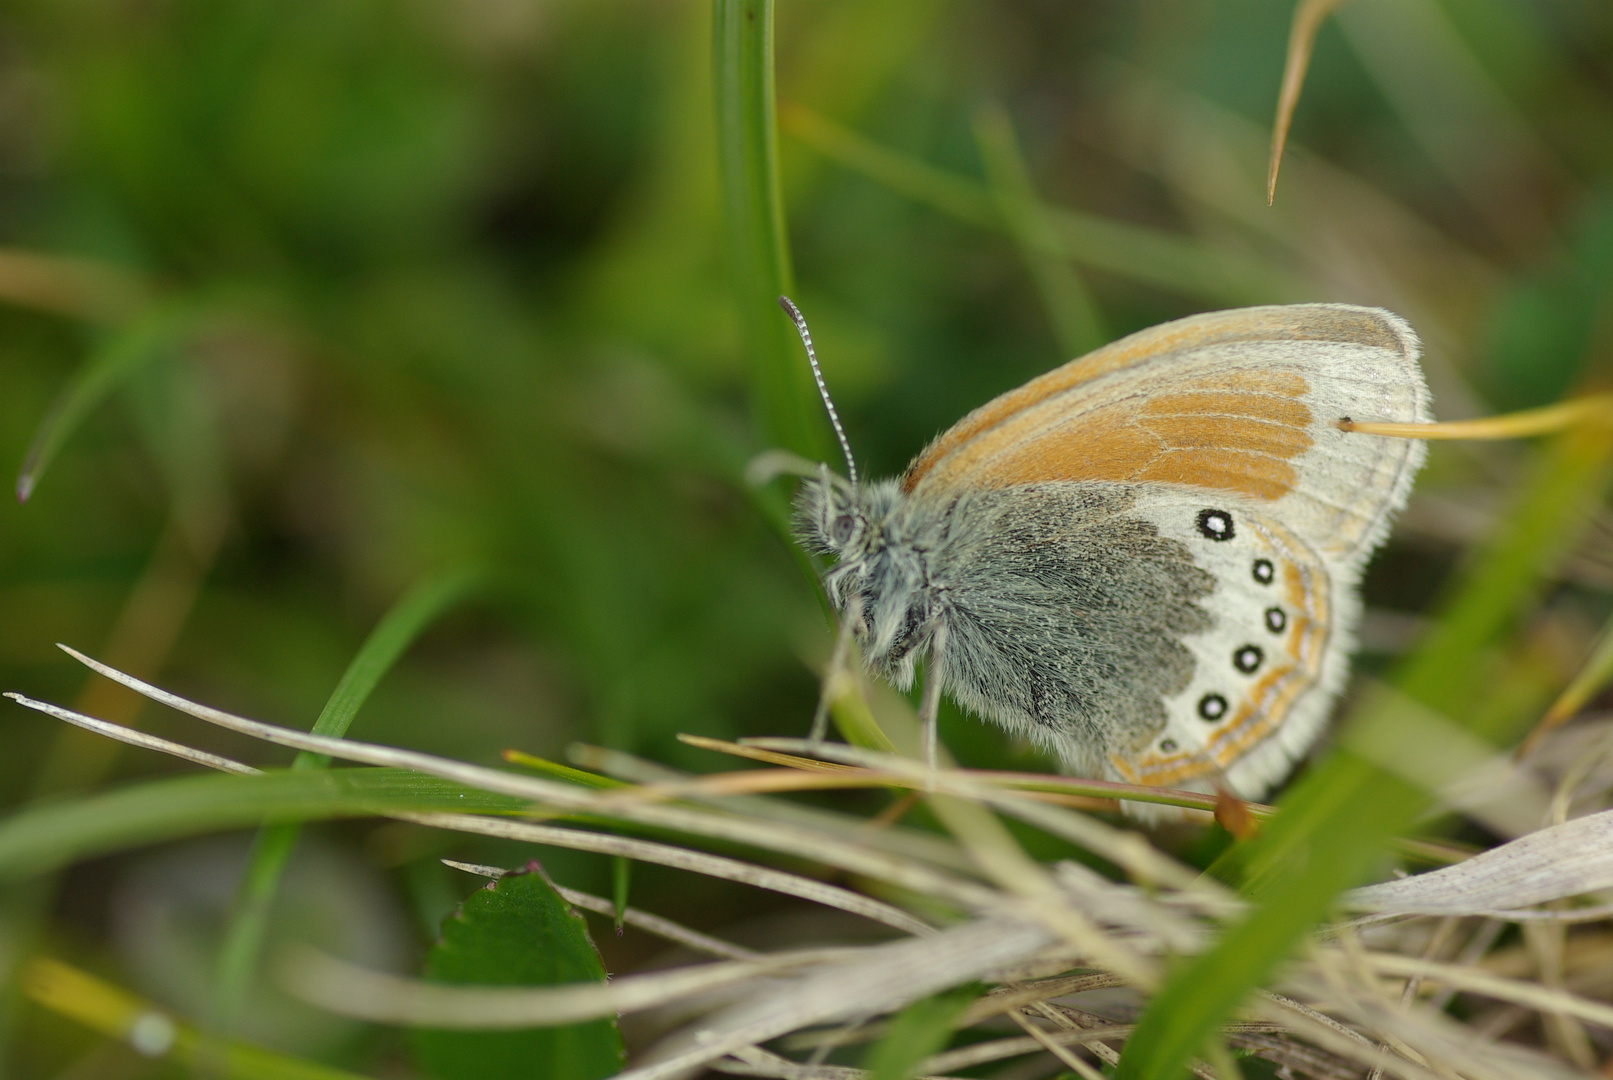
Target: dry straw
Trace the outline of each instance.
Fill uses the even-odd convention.
[[[956,1023],[976,1034],[920,1064],[922,1075],[1039,1056],[1088,1078],[1115,1058],[1170,959],[1204,949],[1247,909],[1239,897],[1151,844],[1144,835],[1063,805],[1020,775],[929,767],[896,754],[800,740],[704,745],[771,765],[691,778],[622,754],[591,750],[580,757],[628,783],[604,789],[506,772],[385,746],[308,735],[198,705],[74,653],[90,667],[157,702],[251,737],[364,765],[407,769],[529,802],[525,817],[429,812],[395,816],[434,827],[624,856],[750,885],[867,919],[883,928],[884,940],[769,951],[743,947],[644,910],[627,909],[623,921],[706,958],[584,989],[455,988],[365,970],[308,952],[281,966],[282,981],[311,1003],[376,1022],[483,1028],[565,1024],[614,1014],[643,1013],[678,1018],[668,1035],[641,1051],[625,1076],[639,1080],[684,1076],[703,1066],[731,1074],[810,1080],[852,1080],[866,1073],[821,1061],[830,1048],[879,1038],[888,1018],[915,1000],[971,982],[989,987]],[[1593,996],[1613,985],[1613,948],[1566,952],[1562,932],[1550,957],[1493,948],[1503,922],[1561,925],[1605,921],[1613,908],[1582,899],[1613,888],[1613,809],[1553,823],[1454,866],[1355,890],[1342,903],[1361,917],[1324,928],[1271,986],[1219,1032],[1232,1054],[1264,1058],[1298,1076],[1529,1080],[1571,1075],[1570,1067],[1535,1046],[1500,1040],[1442,1010],[1456,994],[1498,1031],[1517,1031],[1532,1018],[1576,1034],[1613,1031],[1613,1007]],[[870,786],[920,792],[947,830],[944,835],[795,803],[775,791]],[[102,734],[214,769],[250,773],[254,768],[13,694],[20,703]],[[1042,863],[1026,855],[1003,826],[1002,816],[1018,819],[1120,869],[1117,881],[1074,861]],[[544,819],[564,816],[681,837],[681,842],[651,841]],[[1570,776],[1578,806],[1601,799],[1607,784],[1584,771]],[[776,856],[843,876],[841,885],[767,865]],[[613,915],[611,901],[567,889],[562,894],[578,907]],[[1210,1078],[1234,1059],[1214,1051],[1194,1072]],[[753,851],[751,858],[703,851],[705,843]],[[467,872],[497,876],[499,867],[456,864]],[[1573,941],[1608,932],[1576,925]]]

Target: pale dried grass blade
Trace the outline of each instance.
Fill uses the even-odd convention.
[[[445,813],[400,813],[387,816],[424,825],[574,849],[596,851],[666,865],[794,896],[865,917],[912,935],[933,932],[928,924],[891,905],[839,887],[781,871],[671,845],[579,830],[469,815]],[[55,706],[8,694],[29,707],[109,737],[229,771],[255,774],[260,770]],[[332,751],[338,754],[345,740],[327,740],[338,745]]]
[[[3,695],[24,706],[81,728],[125,744],[162,753],[199,765],[220,771],[239,774],[258,774],[261,770],[229,758],[199,750],[121,725],[89,716],[58,706],[29,698],[19,693],[8,692]]]
[[[1047,1048],[1045,1040],[1060,1045],[1079,1045],[1104,1039],[1123,1039],[1130,1033],[1133,1025],[1114,1025],[1107,1028],[1054,1032],[1041,1032],[1042,1040],[1033,1036],[1004,1038],[977,1043],[935,1055],[920,1064],[920,1073],[935,1073],[964,1069],[999,1060],[1040,1052]]]
[[[1364,694],[1359,720],[1340,732],[1341,745],[1369,761],[1433,793],[1449,808],[1456,809],[1503,835],[1518,836],[1534,831],[1548,816],[1552,794],[1531,773],[1462,726],[1384,683],[1371,683]]]
[[[1032,1042],[1051,1053],[1062,1063],[1070,1068],[1085,1080],[1103,1080],[1103,1074],[1075,1055],[1069,1048],[1062,1045],[1049,1034],[1033,1024],[1019,1010],[1012,1010],[1009,1015],[1026,1032]],[[1082,1042],[1097,1045],[1097,1039],[1087,1038]]]
[[[1499,918],[1525,917],[1537,914],[1515,910],[1542,903],[1613,888],[1613,811],[1603,811],[1528,834],[1455,865],[1398,880],[1360,888],[1346,894],[1345,903],[1352,908],[1383,913],[1459,915],[1486,915]],[[1538,913],[1558,917],[1573,913]]]
[[[906,775],[911,783],[932,787],[938,792],[988,803],[1046,829],[1123,867],[1137,880],[1183,889],[1202,888],[1226,892],[1203,882],[1201,875],[1159,851],[1137,833],[1108,826],[1094,817],[1027,800],[1011,790],[975,783],[968,770],[944,769],[932,770],[912,759],[831,742],[813,747],[800,739],[758,739],[746,744],[789,750],[805,750],[840,763]]]
[[[666,1080],[716,1060],[743,1047],[755,1045],[803,1027],[865,1017],[898,1009],[913,1001],[972,980],[1033,955],[1056,940],[1039,922],[1000,914],[951,927],[928,939],[902,941],[867,948],[857,960],[822,966],[771,992],[761,988],[747,1000],[699,1024],[698,1030],[678,1034],[650,1051],[647,1063],[622,1073],[618,1080]]]
[[[1377,1042],[1328,1015],[1283,995],[1263,991],[1255,1007],[1255,1013],[1274,1019],[1318,1047],[1368,1068],[1380,1066],[1404,1080],[1449,1080],[1439,1073],[1425,1066],[1394,1055],[1384,1058]]]
[[[963,1013],[958,1022],[960,1027],[969,1027],[993,1016],[1018,1008],[1054,998],[1097,989],[1106,989],[1125,985],[1116,975],[1099,973],[1053,978],[994,990],[981,997]]]
[[[1426,981],[1436,981],[1458,990],[1516,1004],[1540,1012],[1558,1012],[1613,1031],[1613,1005],[1591,1000],[1567,991],[1500,977],[1472,968],[1385,953],[1366,953],[1366,961],[1379,973],[1406,976],[1420,976]]]
[[[1578,713],[1597,692],[1613,680],[1613,620],[1609,620],[1600,632],[1592,647],[1590,655],[1574,677],[1548,709],[1514,753],[1520,761],[1529,756],[1545,736]]]
[[[868,918],[908,934],[921,936],[936,933],[928,924],[891,905],[835,885],[722,856],[718,856],[678,846],[574,828],[566,828],[465,814],[422,813],[393,816],[419,824],[482,835],[618,856],[675,868],[790,895]]]
[[[998,899],[992,890],[889,852],[872,850],[868,845],[842,841],[805,828],[671,806],[649,805],[627,806],[611,806],[609,816],[646,825],[763,848],[798,857],[809,858],[978,911],[993,907]],[[564,783],[475,766],[426,754],[352,740],[327,738],[259,722],[194,703],[98,662],[64,645],[62,649],[94,670],[158,702],[227,729],[281,745],[373,765],[410,769],[488,791],[576,811],[601,812],[604,793]]]
[[[1314,47],[1315,38],[1327,16],[1343,4],[1346,0],[1301,0],[1294,13],[1287,50],[1286,60],[1273,129],[1267,180],[1267,204],[1273,203],[1276,182],[1293,115],[1298,102]]]
[[[708,1067],[715,1071],[733,1075],[762,1077],[777,1080],[864,1080],[871,1075],[869,1071],[855,1067],[797,1063],[756,1047],[744,1047],[733,1052],[729,1057],[709,1063]],[[960,1080],[960,1078],[939,1078],[918,1077],[914,1080]]]
[[[1472,1080],[1564,1080],[1580,1074],[1527,1047],[1516,1044],[1497,1043],[1478,1037],[1474,1028],[1425,1005],[1402,1011],[1397,1002],[1366,994],[1339,994],[1337,986],[1325,988],[1302,976],[1294,982],[1318,1004],[1351,1023],[1377,1033],[1392,1044],[1408,1048],[1427,1061],[1426,1067],[1395,1053],[1381,1059],[1385,1071],[1405,1075],[1416,1069],[1449,1079],[1460,1076]],[[1430,964],[1411,957],[1394,957],[1405,962],[1392,971],[1378,961],[1382,954],[1367,954],[1370,965],[1382,974],[1408,974],[1413,967],[1428,980],[1437,980],[1436,969],[1456,967],[1448,964]]]
[[[379,1023],[471,1030],[497,1030],[530,1027],[560,1026],[647,1009],[698,994],[730,988],[789,968],[790,960],[772,959],[766,962],[726,961],[647,974],[622,976],[607,983],[579,983],[543,988],[470,986],[436,983],[372,971],[305,947],[289,955],[279,970],[280,981],[293,995],[336,1014]]]
[[[970,872],[974,869],[971,860],[953,840],[940,834],[903,827],[870,828],[869,819],[800,803],[760,797],[730,795],[706,801],[723,806],[727,811],[760,820],[777,821],[825,833],[909,858],[922,860],[945,870]],[[627,753],[586,744],[572,744],[567,751],[572,764],[618,779],[640,784],[677,783],[692,776]],[[704,797],[693,795],[695,802]]]
[[[1084,912],[1076,908],[1042,865],[1029,857],[1005,827],[988,808],[966,798],[935,794],[927,800],[930,809],[999,886],[1022,899],[1025,910],[1092,959],[1094,965],[1112,971],[1139,985],[1151,987],[1157,983],[1158,973],[1152,962],[1116,936],[1108,935]]]

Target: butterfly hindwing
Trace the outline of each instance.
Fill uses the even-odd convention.
[[[1194,659],[1194,674],[1185,689],[1165,700],[1167,724],[1156,740],[1135,752],[1112,754],[1106,764],[1109,775],[1128,782],[1194,788],[1203,777],[1222,776],[1235,792],[1259,791],[1279,775],[1316,734],[1333,694],[1345,677],[1349,633],[1357,614],[1353,578],[1339,576],[1310,544],[1251,500],[1207,499],[1179,489],[1159,492],[1139,500],[1138,509],[1165,537],[1178,540],[1216,581],[1215,589],[1199,603],[1209,615],[1207,628],[1182,639]]]

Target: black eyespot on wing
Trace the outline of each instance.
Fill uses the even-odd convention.
[[[1264,620],[1266,627],[1271,633],[1281,633],[1286,627],[1287,621],[1286,614],[1281,607],[1271,607],[1264,612]]]
[[[1238,671],[1244,674],[1251,674],[1258,670],[1264,658],[1263,650],[1255,645],[1247,644],[1238,648],[1233,655],[1233,664]]]
[[[1235,534],[1233,520],[1230,514],[1223,510],[1210,508],[1200,511],[1196,520],[1197,527],[1203,536],[1214,541],[1224,541],[1232,539]]]
[[[1171,753],[1177,750],[1178,746],[1177,742],[1172,739],[1163,739],[1159,745],[1159,751],[1166,753]]]
[[[1225,716],[1229,708],[1226,698],[1218,693],[1210,693],[1203,696],[1198,702],[1197,711],[1201,718],[1207,721],[1217,721]]]
[[[838,545],[843,545],[849,542],[855,529],[855,518],[849,514],[840,514],[833,521],[831,527],[831,540]]]
[[[1253,579],[1261,585],[1269,584],[1274,580],[1275,570],[1273,563],[1267,559],[1262,558],[1254,561],[1252,568]]]

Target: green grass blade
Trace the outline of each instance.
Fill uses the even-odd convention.
[[[300,823],[284,823],[264,827],[255,837],[219,951],[211,1008],[206,1018],[209,1029],[221,1035],[228,1035],[235,1030],[258,964],[278,884],[295,849],[301,830]]]
[[[426,957],[425,978],[432,981],[458,985],[542,986],[604,982],[607,975],[582,917],[565,902],[534,861],[526,871],[507,875],[466,897],[458,912],[443,923],[442,936]],[[495,1031],[415,1029],[411,1040],[416,1056],[429,1075],[446,1080],[525,1080],[600,1080],[621,1071],[626,1053],[615,1019],[601,1019],[571,1025]]]
[[[1029,239],[1053,254],[1088,267],[1188,296],[1228,305],[1285,302],[1307,298],[1296,292],[1292,282],[1262,262],[1215,250],[1202,243],[1167,232],[1065,208],[1044,207],[1050,230],[1035,232]],[[1006,225],[991,194],[983,184],[882,146],[799,105],[789,104],[781,112],[786,132],[825,156],[910,199],[963,222],[1000,230]]]
[[[109,337],[69,382],[35,432],[16,481],[16,496],[21,503],[28,500],[57,453],[90,413],[129,377],[146,363],[175,346],[194,329],[202,314],[195,307],[189,305],[160,307]]]
[[[751,366],[754,403],[759,434],[770,443],[815,459],[823,458],[827,444],[817,396],[791,324],[778,307],[775,299],[794,290],[778,172],[773,59],[773,5],[771,0],[716,0],[714,7],[714,79],[720,182],[726,228],[726,252]]]
[[[1365,880],[1378,866],[1389,843],[1431,804],[1429,793],[1342,748],[1289,792],[1279,813],[1241,855],[1249,891],[1259,902],[1247,919],[1231,928],[1216,946],[1183,965],[1146,1010],[1116,1070],[1119,1080],[1176,1080],[1221,1024],[1326,915],[1338,893]],[[1607,485],[1613,432],[1588,426],[1565,435],[1546,451],[1493,539],[1477,555],[1430,634],[1395,674],[1394,685],[1402,694],[1445,717],[1467,721],[1486,684],[1474,674],[1483,669],[1484,652],[1533,600],[1541,581],[1572,546]],[[1371,702],[1345,720],[1339,741],[1347,746],[1358,732],[1384,720]],[[1476,734],[1502,741],[1518,732],[1478,729]]]
[[[982,987],[972,983],[915,1002],[894,1017],[885,1035],[869,1049],[864,1066],[871,1075],[871,1080],[910,1080],[923,1060],[942,1049],[950,1038],[959,1017],[981,995]]]
[[[622,856],[614,856],[612,860],[612,898],[614,910],[614,921],[616,932],[620,935],[623,929],[625,913],[628,907],[630,889],[632,861]]]
[[[1049,251],[1058,247],[1055,233],[1037,193],[1007,113],[1000,105],[987,105],[977,111],[974,124],[976,140],[992,194],[1001,217],[1021,253],[1046,309],[1064,360],[1080,356],[1103,344],[1107,339],[1095,301],[1086,285],[1064,257]]]
[[[524,800],[492,794],[406,770],[382,768],[271,771],[258,775],[201,775],[144,782],[69,801],[32,806],[0,821],[0,880],[16,880],[56,871],[78,860],[136,846],[274,822],[293,822],[405,812],[447,811],[477,813],[513,813],[528,806]]]
[[[503,751],[502,756],[507,763],[530,769],[541,774],[592,788],[605,789],[619,788],[632,786],[626,782],[545,759],[517,750],[510,749]]]
[[[488,583],[487,572],[478,567],[464,567],[451,570],[420,583],[402,598],[384,615],[351,661],[311,729],[312,734],[343,738],[357,712],[383,676],[420,634],[445,612],[465,600]],[[328,758],[309,754],[305,762],[299,754],[298,767],[328,764]]]
[[[421,583],[399,600],[379,621],[348,666],[314,724],[313,734],[343,737],[361,706],[387,671],[431,623],[486,583],[488,575],[476,568],[454,569]],[[295,848],[301,825],[291,823],[268,826],[257,835],[219,955],[211,1027],[222,1034],[233,1030],[255,974],[278,883]],[[304,751],[298,754],[292,769],[325,768],[330,758]]]

